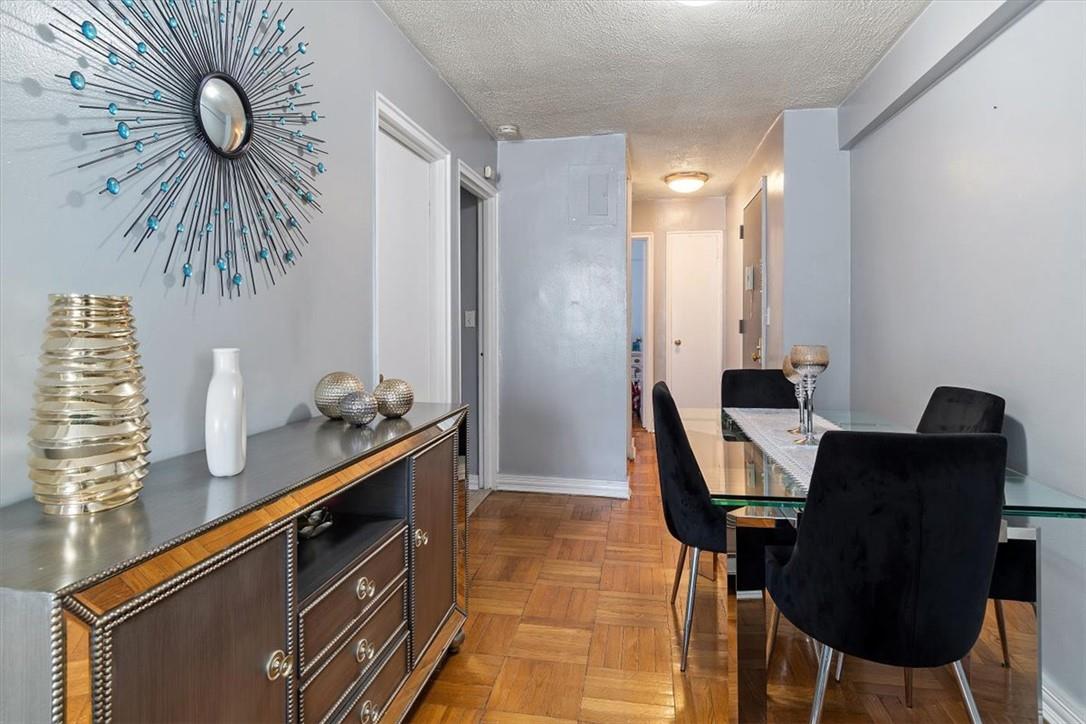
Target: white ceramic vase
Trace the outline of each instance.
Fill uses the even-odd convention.
[[[245,467],[247,438],[244,387],[240,369],[240,351],[236,348],[214,348],[213,353],[213,374],[208,388],[205,412],[205,442],[208,467],[211,474],[218,477],[233,476],[241,472]]]

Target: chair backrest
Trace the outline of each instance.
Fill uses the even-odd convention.
[[[830,431],[823,434],[795,550],[787,566],[789,576],[800,573],[814,598],[808,605],[818,612],[811,635],[835,649],[892,666],[921,667],[941,666],[963,658],[973,646],[982,627],[999,535],[1007,445],[1005,438],[996,434],[924,435]]]
[[[733,369],[723,371],[721,382],[721,407],[760,408],[799,408],[795,393],[795,387],[779,369]]]
[[[1005,403],[1004,399],[994,394],[960,387],[940,386],[934,390],[917,426],[917,433],[1001,433],[1004,419]]]
[[[662,502],[665,522],[671,535],[684,544],[708,550],[720,550],[723,545],[722,514],[713,506],[708,489],[693,452],[673,398],[666,384],[661,381],[653,386],[653,411],[655,426],[655,441]]]

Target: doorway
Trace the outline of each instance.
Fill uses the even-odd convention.
[[[765,262],[765,250],[766,246],[765,229],[766,213],[765,204],[767,179],[763,175],[760,189],[744,208],[740,237],[742,241],[744,277],[743,298],[743,315],[740,325],[742,340],[742,367],[747,368],[763,368],[765,363],[765,332],[767,319],[763,312],[766,307]]]
[[[654,305],[654,243],[653,234],[648,232],[630,234],[630,327],[629,334],[630,348],[631,412],[635,430],[639,422],[646,430],[653,431],[653,419],[651,395],[652,387],[655,382]]]
[[[458,398],[470,406],[468,417],[468,451],[469,511],[495,486],[498,456],[498,326],[497,322],[498,268],[498,191],[490,182],[462,161],[458,161],[460,193],[458,209],[459,217],[459,318],[457,326],[459,357]]]
[[[454,313],[452,304],[449,151],[380,94],[376,95],[374,256],[373,369],[375,374],[405,379],[412,385],[417,402],[449,402],[453,401],[452,328]]]
[[[719,388],[723,359],[723,230],[712,231],[668,232],[666,236],[666,378],[677,405],[681,408],[718,408],[720,403]]]

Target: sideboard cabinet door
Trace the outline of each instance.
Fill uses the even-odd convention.
[[[411,595],[412,599],[412,614],[413,664],[417,662],[455,603],[454,557],[455,553],[454,526],[455,464],[456,436],[450,436],[414,457],[412,468],[412,519],[411,544],[413,555]]]
[[[288,611],[293,609],[289,602],[288,569],[292,530],[270,538],[202,576],[195,577],[170,594],[108,629],[107,669],[110,673],[106,694],[113,722],[282,722],[290,719],[294,672],[293,636],[288,636]],[[268,665],[273,656],[283,663]]]

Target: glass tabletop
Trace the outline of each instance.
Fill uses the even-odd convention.
[[[680,414],[694,453],[715,503],[724,506],[766,505],[787,508],[802,508],[807,494],[791,475],[745,435],[720,408],[682,408]],[[1086,498],[1069,494],[1009,468],[1006,473],[1004,514],[1008,516],[1086,518]],[[913,432],[909,429],[893,425],[865,413],[850,411],[819,410],[817,414],[845,430],[862,431]]]

